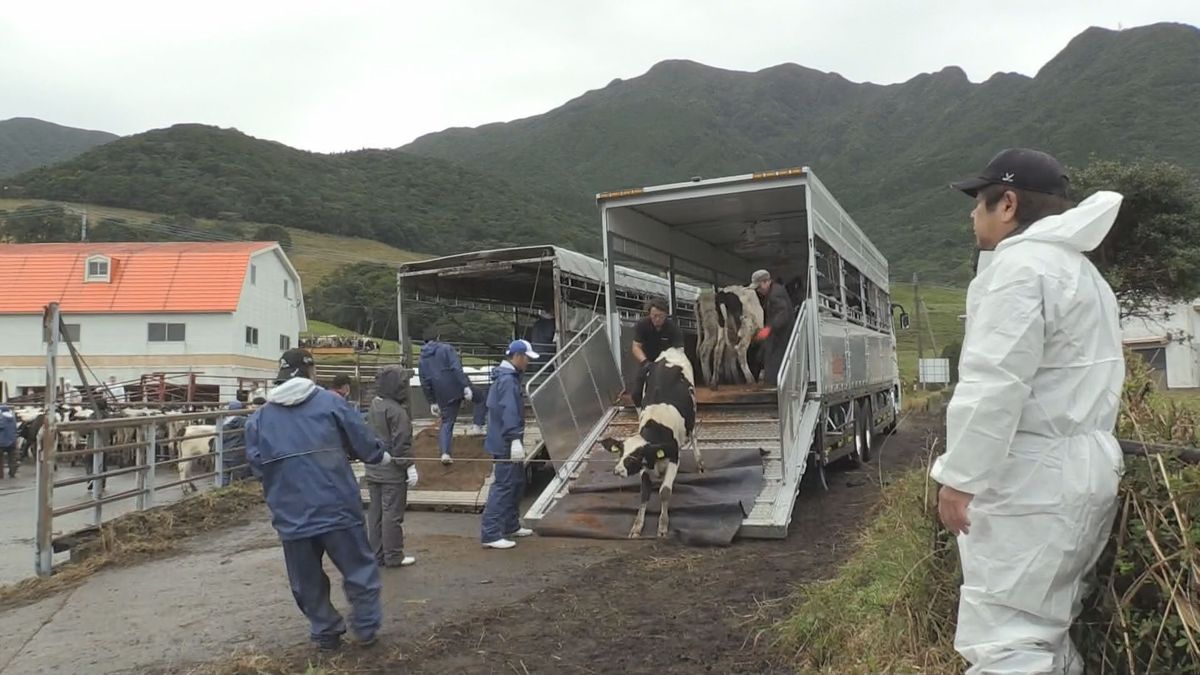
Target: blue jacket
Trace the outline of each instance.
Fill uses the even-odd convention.
[[[441,407],[446,407],[463,398],[463,390],[471,384],[463,370],[459,356],[453,347],[440,341],[432,340],[422,346],[418,363],[419,379],[427,400]]]
[[[226,452],[237,449],[243,448],[245,444],[245,434],[238,431],[244,429],[249,418],[248,416],[238,416],[227,419],[222,427],[223,431],[222,446]]]
[[[5,405],[0,405],[0,447],[6,448],[16,446],[17,424],[15,415],[9,406]]]
[[[507,361],[503,361],[492,373],[492,383],[487,396],[488,421],[484,449],[495,458],[509,458],[511,445],[512,440],[523,439],[525,422],[524,411],[524,396],[520,380],[520,372]]]
[[[358,413],[350,409],[340,397],[303,378],[293,378],[275,388],[268,397],[268,402],[250,416],[245,429],[246,456],[254,474],[261,479],[267,504],[272,514],[272,523],[282,540],[301,539],[365,524],[360,490],[347,455],[370,464],[378,464],[383,458],[383,447]]]

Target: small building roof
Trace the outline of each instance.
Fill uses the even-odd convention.
[[[276,242],[152,242],[110,243],[87,243],[15,244],[0,245],[0,314],[40,314],[46,304],[57,301],[63,313],[220,313],[236,311],[251,256],[278,247]],[[87,261],[100,255],[109,260],[107,281],[85,281]]]

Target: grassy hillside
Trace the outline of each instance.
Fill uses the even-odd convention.
[[[0,179],[35,168],[68,160],[96,146],[115,140],[118,136],[111,133],[73,128],[31,118],[14,118],[0,121]]]
[[[23,196],[75,201],[208,218],[222,217],[277,223],[323,233],[374,239],[397,247],[443,253],[516,244],[558,243],[577,248],[596,249],[594,218],[568,212],[543,199],[522,192],[501,178],[446,162],[399,151],[370,150],[329,155],[302,151],[232,130],[194,124],[182,124],[116,140],[64,163],[24,173],[11,181]]]
[[[966,289],[961,288],[920,285],[920,294],[927,312],[923,313],[918,322],[912,284],[892,283],[891,288],[893,302],[901,304],[910,314],[911,324],[909,330],[897,330],[897,352],[901,377],[907,383],[916,382],[918,353],[917,346],[918,328],[922,337],[924,354],[928,358],[940,357],[945,346],[962,342],[965,326],[959,316],[965,314]]]
[[[394,264],[422,258],[426,256],[399,249],[374,240],[320,233],[293,228],[286,228],[291,237],[293,246],[288,256],[301,277],[305,290],[311,290],[333,271],[354,261],[367,261],[385,264]],[[169,217],[159,213],[79,203],[67,203],[77,210],[86,210],[93,225],[106,218],[119,219],[127,223],[144,226],[147,232],[157,232],[167,236],[171,234],[165,229],[157,230],[150,224],[168,221]],[[255,222],[231,222],[200,218],[195,225],[201,232],[209,233],[213,238],[229,236],[235,230],[248,237],[266,224]],[[38,200],[24,199],[0,199],[0,210],[14,211],[19,208],[36,206],[45,203]]]
[[[800,165],[810,165],[884,252],[901,279],[916,270],[924,279],[963,284],[970,276],[969,200],[947,189],[946,182],[975,173],[1000,148],[1023,145],[1045,148],[1076,168],[1094,158],[1167,160],[1200,172],[1200,29],[1183,24],[1163,24],[1121,31],[1092,28],[1077,36],[1032,78],[1004,72],[974,84],[954,65],[889,86],[855,82],[790,63],[751,73],[722,70],[687,61],[663,61],[638,78],[615,81],[540,116],[472,129],[455,129],[421,138],[405,148],[324,155],[305,152],[231,131],[187,123],[117,140],[64,163],[15,176],[9,193],[212,218],[222,213],[246,220],[282,223],[312,231],[373,239],[404,249],[446,253],[513,244],[554,243],[591,253],[599,250],[593,194],[604,190]]]
[[[952,66],[889,87],[850,82],[838,75],[787,64],[749,73],[722,70],[687,61],[663,62],[633,80],[617,80],[543,115],[472,129],[454,129],[420,138],[404,150],[449,160],[520,183],[581,211],[591,208],[591,196],[600,191],[800,165],[810,166],[891,260],[894,272],[963,283],[970,278],[969,201],[945,188],[949,181],[975,174],[997,150],[1012,146],[1041,146],[1075,167],[1086,164],[1092,156],[1117,159],[1152,157],[1200,170],[1200,29],[1182,24],[1161,24],[1117,32],[1094,28],[1081,33],[1032,78],[1002,72],[981,83],[971,83],[961,69]]]

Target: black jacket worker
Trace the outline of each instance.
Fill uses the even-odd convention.
[[[631,395],[634,405],[640,408],[646,379],[652,364],[665,349],[672,347],[684,348],[683,332],[669,315],[669,309],[666,301],[660,298],[654,298],[646,303],[647,316],[636,322],[631,352],[639,366]]]
[[[764,327],[757,336],[763,343],[764,380],[766,385],[773,387],[778,386],[778,378],[791,330],[794,316],[793,306],[783,285],[775,283],[767,270],[758,270],[752,274],[751,285],[758,294],[764,310]]]

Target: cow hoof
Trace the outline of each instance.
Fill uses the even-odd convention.
[[[660,523],[657,533],[657,537],[661,539],[664,538],[668,538],[669,530],[666,523]]]
[[[700,474],[704,474],[706,472],[706,468],[704,464],[702,462],[698,467],[698,471]]]
[[[641,534],[639,530],[634,530],[629,533],[628,538],[631,539],[637,539],[641,538]]]

